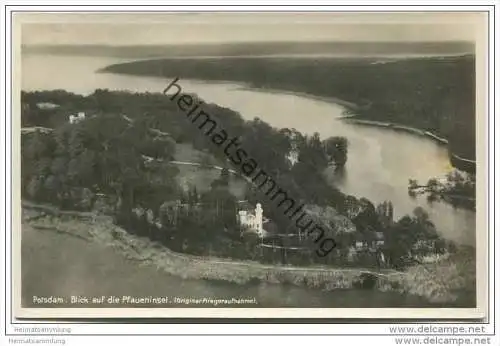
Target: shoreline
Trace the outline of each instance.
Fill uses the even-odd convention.
[[[337,104],[337,105],[354,110],[360,109],[360,106],[352,102],[329,96],[321,96],[306,92],[266,87],[262,87],[254,85],[249,82],[230,80],[207,80],[192,78],[183,78],[184,81],[200,84],[224,85],[237,86],[234,89],[238,90],[270,93],[271,94],[281,94],[301,97],[324,102]],[[106,73],[120,75],[125,75],[139,77],[157,78],[163,80],[166,78],[170,79],[181,78],[177,76],[160,76],[162,77],[147,75],[128,73],[120,73],[107,71],[105,66],[104,68],[96,70],[96,73]]]
[[[215,264],[227,264],[239,267],[258,267],[259,269],[272,270],[308,272],[334,273],[339,272],[367,274],[382,277],[389,277],[395,275],[404,275],[404,272],[388,269],[379,272],[371,270],[367,268],[335,268],[319,266],[313,266],[307,267],[279,265],[263,264],[259,262],[248,260],[234,260],[230,258],[226,258],[213,256],[200,256],[173,251],[161,244],[144,237],[140,237],[129,233],[120,227],[111,222],[111,217],[97,214],[90,212],[69,211],[64,211],[48,205],[38,205],[34,203],[23,201],[22,208],[28,210],[32,210],[43,214],[35,217],[25,218],[24,222],[28,223],[33,227],[46,230],[50,229],[50,224],[32,224],[31,221],[43,220],[44,217],[51,217],[55,219],[62,217],[76,218],[71,221],[76,221],[82,224],[88,224],[93,225],[97,222],[102,222],[102,224],[117,232],[126,240],[135,240],[139,242],[150,243],[154,247],[161,246],[168,254],[180,259],[189,260],[197,263],[208,262]],[[72,234],[72,231],[61,231],[54,227],[53,230],[59,233],[63,233]],[[101,237],[102,233],[96,234],[92,234],[92,236],[96,239]],[[61,219],[58,221],[66,222]]]
[[[409,133],[425,137],[432,139],[438,143],[444,145],[448,145],[448,140],[438,136],[431,132],[412,127],[394,123],[388,122],[370,120],[364,119],[359,119],[355,114],[354,116],[344,117],[340,120],[347,122],[355,124],[366,125],[371,126],[380,127],[403,131]]]
[[[448,140],[435,134],[431,132],[412,127],[394,123],[388,122],[370,120],[357,118],[356,115],[340,117],[339,120],[354,124],[386,128],[401,131],[420,136],[429,138],[439,145],[447,146],[448,148],[449,156],[463,164],[470,165],[476,165],[478,161],[464,158],[450,151],[448,145]],[[456,169],[462,169],[454,166],[450,159],[450,162]]]
[[[237,86],[236,90],[243,90],[276,94],[290,95],[328,103],[332,103],[353,111],[359,110],[363,107],[351,102],[334,97],[320,96],[308,92],[283,89],[254,85],[249,82],[229,80],[207,80],[187,78],[184,80],[202,84],[221,84]],[[409,126],[394,123],[365,119],[361,119],[355,114],[337,117],[337,119],[357,124],[366,125],[389,128],[404,131],[409,133],[426,137],[441,145],[448,145],[448,140],[431,132]],[[477,165],[476,160],[472,160],[461,157],[453,152],[448,153],[456,160],[467,165]],[[143,77],[145,75],[136,74],[111,72],[106,70],[107,66],[96,71],[98,73],[109,73],[119,75],[127,75]],[[146,76],[152,78],[159,78],[164,79],[165,77]],[[170,78],[177,78],[175,77],[167,77]]]
[[[244,90],[256,92],[260,92],[274,94],[279,94],[295,96],[323,102],[336,104],[349,110],[354,111],[361,109],[362,107],[354,103],[334,97],[320,96],[306,92],[255,86],[248,82],[225,80],[208,80],[186,79],[188,81],[203,84],[226,84],[238,85],[237,90]],[[356,124],[388,128],[428,138],[440,145],[444,145],[448,146],[448,140],[433,133],[432,132],[409,126],[388,122],[364,119],[360,119],[357,114],[351,114],[338,117],[336,119]],[[456,160],[467,164],[471,164],[475,165],[477,161],[464,158],[454,153],[450,152],[448,153]]]
[[[243,86],[237,90],[244,90],[268,93],[271,94],[280,94],[300,97],[314,100],[329,103],[333,103],[343,107],[348,108],[352,110],[356,110],[361,108],[360,106],[354,103],[348,101],[333,97],[321,96],[316,95],[306,92],[289,90],[255,86],[249,83],[243,83],[242,82]]]
[[[186,79],[188,81],[203,84],[230,84],[239,86],[235,90],[243,90],[273,94],[280,94],[300,97],[323,102],[336,104],[349,110],[354,111],[361,109],[362,107],[354,103],[334,97],[320,96],[306,92],[256,86],[248,82],[225,80],[208,80]],[[372,120],[358,118],[357,114],[351,114],[338,117],[336,119],[356,124],[388,128],[428,138],[440,145],[444,145],[448,146],[448,140],[433,133],[428,131],[413,127],[395,123]],[[455,160],[468,164],[476,165],[476,161],[461,157],[455,153],[448,152]]]
[[[155,266],[168,274],[185,279],[223,281],[240,285],[263,282],[274,284],[289,284],[301,287],[329,291],[345,289],[373,290],[418,296],[425,299],[430,303],[454,303],[460,298],[454,291],[462,289],[463,280],[449,286],[448,282],[457,281],[456,277],[462,277],[462,272],[448,274],[449,269],[446,263],[436,263],[429,265],[416,265],[403,272],[391,270],[377,272],[362,268],[297,267],[278,265],[268,265],[250,261],[240,261],[216,257],[204,257],[175,252],[162,245],[147,238],[129,234],[123,229],[114,224],[110,216],[96,216],[89,219],[87,213],[82,213],[83,218],[79,217],[78,212],[60,214],[44,215],[42,217],[31,219],[25,217],[22,223],[44,232],[53,231],[63,236],[74,234],[88,237],[90,242],[96,242],[119,251],[122,256],[137,263]],[[33,207],[23,203],[23,211],[33,211]],[[450,275],[450,280],[441,280],[441,275]]]

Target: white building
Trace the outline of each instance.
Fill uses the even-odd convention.
[[[76,115],[69,115],[69,120],[70,124],[74,124],[79,122],[85,119],[85,113],[83,112],[78,112],[78,114]]]
[[[40,109],[54,109],[59,107],[59,105],[57,104],[52,103],[48,102],[40,102],[42,103],[37,103],[36,106]]]
[[[242,210],[238,211],[238,219],[240,226],[245,227],[255,232],[262,237],[264,233],[263,224],[263,210],[261,204],[257,203],[254,213],[249,212],[246,210]]]
[[[293,166],[299,161],[299,155],[298,150],[291,150],[287,155],[286,157],[292,167]]]
[[[355,244],[355,249],[358,250],[366,248],[366,243],[362,241],[356,241]]]

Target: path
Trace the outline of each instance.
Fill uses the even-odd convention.
[[[174,160],[172,161],[168,161],[167,164],[182,165],[190,166],[207,168],[212,169],[223,170],[224,168],[220,166],[214,165],[210,165],[193,162],[183,161],[178,161]],[[155,161],[159,162],[163,162],[165,160],[143,155],[142,154],[143,159],[147,162]],[[251,179],[232,169],[227,169],[229,173],[240,176],[247,180],[247,181],[252,182]]]
[[[37,132],[46,133],[51,133],[55,129],[38,126],[34,126],[32,127],[25,127],[21,128],[21,134],[25,134]]]

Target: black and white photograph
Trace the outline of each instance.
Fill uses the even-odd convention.
[[[19,209],[13,217],[15,285],[17,316],[62,317],[136,316],[133,311],[140,311],[140,317],[313,317],[440,317],[482,317],[487,303],[487,220],[486,213],[487,117],[484,64],[486,53],[486,15],[473,12],[406,13],[224,12],[53,12],[13,13],[13,137],[18,138],[18,170],[14,170],[13,203]]]

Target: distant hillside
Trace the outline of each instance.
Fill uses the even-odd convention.
[[[350,56],[380,56],[403,55],[452,55],[474,53],[474,44],[469,42],[291,42],[258,42],[256,43],[206,44],[190,45],[148,45],[140,46],[136,45],[126,46],[88,45],[22,45],[22,53],[29,53],[102,56],[130,58],[141,58],[187,56],[244,56],[283,55],[316,55],[320,54]]]
[[[314,95],[339,98],[363,106],[353,111],[360,117],[366,119],[392,122],[430,131],[449,140],[451,151],[464,158],[474,160],[475,156],[475,57],[471,55],[462,56],[409,59],[383,59],[323,58],[319,59],[277,58],[260,58],[160,59],[118,64],[106,67],[103,72],[210,80],[229,80],[249,83],[255,87],[270,88],[310,93]]]

